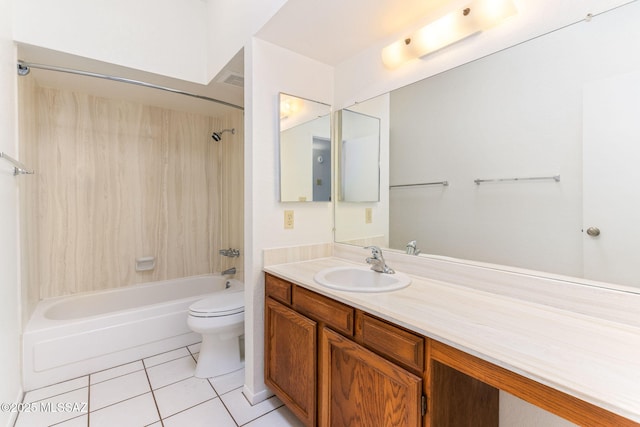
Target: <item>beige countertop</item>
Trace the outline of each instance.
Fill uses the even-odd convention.
[[[430,266],[416,268],[403,263],[408,257],[396,257],[392,267],[410,276],[413,282],[404,289],[383,293],[359,293],[334,290],[314,282],[314,274],[325,268],[346,265],[364,266],[364,262],[355,263],[344,258],[330,257],[306,261],[266,266],[265,271],[395,323],[544,384],[640,423],[640,295],[614,289],[604,289],[572,283],[490,271],[483,274],[470,274],[467,268],[445,274],[423,274]]]

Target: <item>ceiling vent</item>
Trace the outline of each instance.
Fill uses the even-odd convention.
[[[217,80],[217,82],[226,84],[238,87],[244,88],[244,76],[236,72],[230,71],[224,71]]]

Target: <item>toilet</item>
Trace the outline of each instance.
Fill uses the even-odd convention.
[[[190,306],[187,322],[191,330],[202,335],[202,342],[195,373],[197,378],[206,378],[218,376],[238,370],[244,367],[244,290],[227,289],[216,293],[216,294],[196,302]]]

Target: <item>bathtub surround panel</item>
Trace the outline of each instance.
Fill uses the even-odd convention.
[[[235,277],[241,280],[244,278],[244,179],[244,113],[236,111],[231,115],[223,117],[216,121],[216,130],[223,129],[235,129],[235,133],[227,132],[222,135],[222,141],[216,142],[210,139],[214,153],[215,168],[206,170],[210,176],[210,190],[214,200],[219,202],[214,205],[214,218],[216,226],[210,229],[210,241],[216,250],[213,259],[213,271],[220,272],[235,266],[237,270]],[[218,250],[228,248],[240,248],[240,257],[227,257],[219,255]]]
[[[37,286],[39,299],[75,293],[209,273],[216,270],[217,250],[232,241],[238,248],[242,238],[241,226],[225,226],[221,213],[242,211],[242,201],[222,190],[223,186],[234,183],[242,190],[242,168],[227,167],[225,162],[241,162],[242,151],[226,145],[242,146],[242,134],[228,135],[218,146],[210,138],[211,131],[225,125],[242,128],[242,113],[232,111],[223,119],[101,97],[63,89],[39,87],[27,79],[20,79],[22,146],[23,158],[37,171],[34,188],[23,200],[27,232],[25,260],[30,264],[25,276],[31,290]],[[156,257],[154,270],[135,272],[135,259],[147,256]],[[239,236],[230,237],[239,229]]]

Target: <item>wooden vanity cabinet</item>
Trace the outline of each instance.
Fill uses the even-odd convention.
[[[497,427],[499,422],[499,389],[580,425],[593,426],[640,427],[640,424],[550,387],[438,341],[424,337],[400,326],[266,273],[265,334],[265,382],[306,426],[338,427],[342,426],[437,427]]]
[[[296,312],[285,304],[290,304],[292,284],[269,275],[266,284],[265,319],[265,382],[272,390],[305,425],[310,427],[316,425],[316,418],[317,386],[316,382],[317,362],[317,323]]]
[[[411,373],[351,340],[325,327],[321,331],[320,397],[319,418],[321,426],[341,427],[368,426],[393,427],[397,426],[418,427],[422,425],[421,401],[423,389],[422,378]]]
[[[441,369],[430,373],[429,340],[410,331],[322,295],[266,274],[265,331],[265,382],[273,391],[306,426],[339,427],[343,426],[408,427],[434,426],[439,427],[477,426],[490,427],[497,425],[487,421],[497,419],[497,390],[489,386],[480,389],[473,378],[457,375],[454,370]],[[483,400],[482,396],[495,392],[496,399]],[[428,397],[432,392],[436,399],[438,412]],[[431,378],[438,380],[432,391]],[[438,415],[432,421],[431,411]]]
[[[265,382],[275,393],[306,426],[314,426],[316,418],[316,374],[317,368],[316,323],[273,299],[267,298],[265,309]]]

